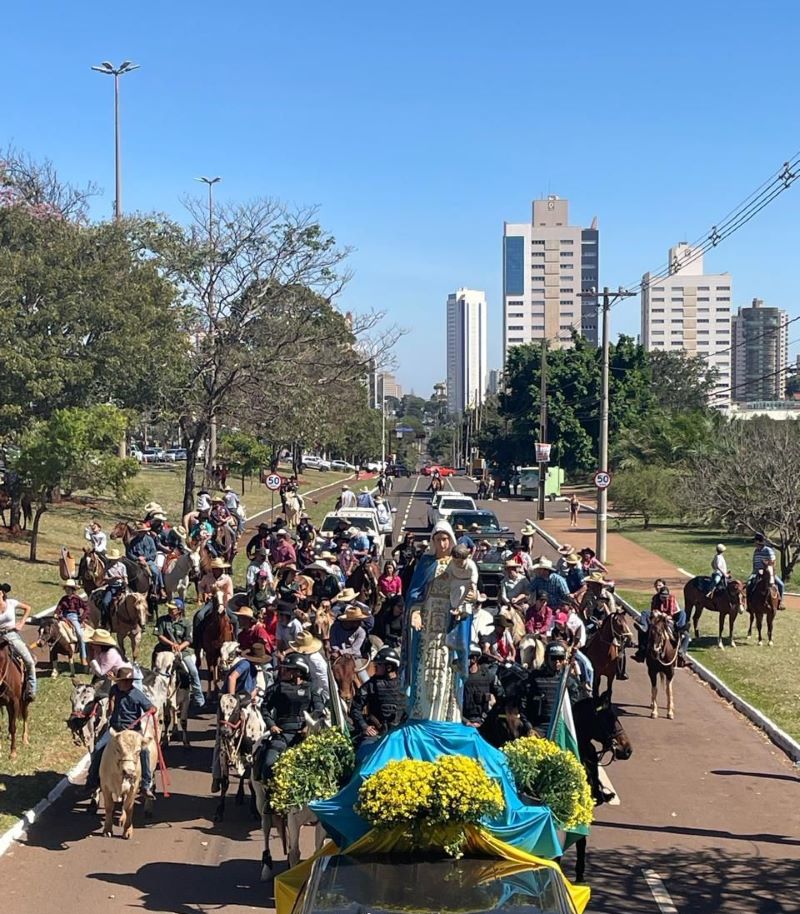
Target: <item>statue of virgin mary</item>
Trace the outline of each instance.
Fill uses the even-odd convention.
[[[451,612],[451,593],[450,554],[456,543],[456,537],[449,523],[441,520],[433,529],[429,548],[418,560],[406,598],[406,628],[405,663],[406,683],[409,688],[409,719],[451,722],[462,722],[463,685],[467,675],[468,654],[472,620],[470,616],[455,622]],[[455,649],[448,647],[448,642],[456,645]]]

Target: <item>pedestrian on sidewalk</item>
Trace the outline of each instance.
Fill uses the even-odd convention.
[[[577,527],[578,515],[580,504],[577,496],[574,492],[570,497],[569,501],[570,521],[570,527]]]

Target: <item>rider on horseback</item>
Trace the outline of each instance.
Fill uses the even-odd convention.
[[[0,638],[4,638],[14,652],[22,659],[26,673],[26,689],[25,700],[29,702],[34,700],[36,693],[36,664],[30,650],[19,633],[23,628],[32,609],[29,605],[8,597],[12,587],[5,582],[0,587]],[[23,611],[23,616],[18,622],[16,619],[16,611],[19,606]]]
[[[104,579],[106,586],[100,604],[100,619],[102,628],[110,630],[111,608],[113,603],[118,596],[125,593],[128,587],[128,581],[127,568],[121,560],[121,553],[115,548],[108,550],[107,557],[109,563],[105,571]]]
[[[679,642],[679,651],[682,656],[685,652],[686,646],[683,635],[688,629],[685,611],[679,607],[677,601],[661,579],[656,579],[657,593],[652,597],[650,609],[642,612],[636,625],[638,642],[637,650],[633,658],[636,662],[644,662],[646,657],[650,618],[654,612],[659,612],[667,616],[671,621]]]
[[[129,560],[145,565],[149,568],[151,576],[151,584],[153,592],[161,599],[166,599],[163,578],[156,562],[158,552],[154,537],[151,533],[149,523],[139,523],[136,532],[127,545],[126,554]]]
[[[462,706],[462,719],[465,724],[476,728],[480,727],[496,699],[496,666],[489,658],[485,659],[480,646],[474,645],[469,648],[469,668],[468,676],[464,684],[464,696]]]
[[[82,664],[87,665],[87,651],[83,636],[82,626],[86,621],[88,614],[88,607],[85,601],[77,594],[78,582],[71,578],[63,582],[62,586],[66,592],[59,601],[55,610],[55,618],[68,623],[73,627],[76,635]]]
[[[726,549],[725,545],[720,543],[716,547],[715,555],[712,559],[711,564],[712,571],[710,589],[706,596],[709,598],[713,597],[715,591],[727,585],[729,574],[726,560],[724,556]]]
[[[778,589],[780,601],[779,608],[783,608],[784,583],[775,571],[776,553],[768,543],[764,534],[759,532],[754,535],[754,547],[752,573],[747,583],[748,596],[752,591],[759,575],[764,574],[769,576]]]
[[[84,537],[91,545],[91,550],[102,558],[105,556],[107,547],[107,539],[106,534],[102,531],[100,523],[95,519],[85,528]]]

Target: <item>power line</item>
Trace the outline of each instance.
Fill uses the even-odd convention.
[[[795,373],[798,368],[788,365],[778,370],[771,372],[756,378],[751,378],[739,384],[724,388],[715,390],[711,393],[711,397],[717,398],[725,396],[735,390],[741,389],[760,382],[766,380],[785,374]],[[800,342],[800,336],[787,344],[790,346]]]

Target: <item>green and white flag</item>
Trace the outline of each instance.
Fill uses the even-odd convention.
[[[570,752],[581,762],[575,727],[572,712],[572,705],[567,689],[570,664],[566,664],[562,672],[559,687],[557,701],[552,712],[547,731],[547,738],[556,743],[562,749]],[[566,832],[565,849],[575,843],[579,838],[587,836],[591,830],[588,826],[579,825],[572,830]]]

